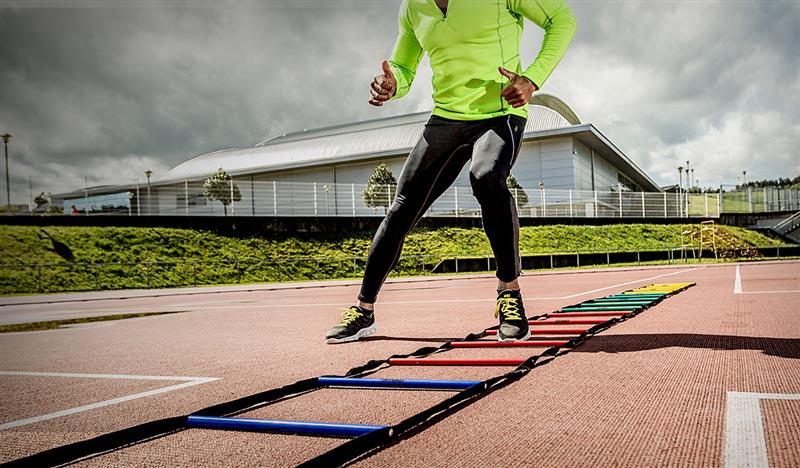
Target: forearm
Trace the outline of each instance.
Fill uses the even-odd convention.
[[[416,37],[411,24],[407,16],[407,2],[402,3],[398,20],[398,34],[389,63],[393,73],[397,81],[397,89],[392,99],[401,98],[407,94],[413,82],[414,77],[424,52]]]
[[[412,83],[415,75],[415,72],[404,67],[400,64],[390,59],[389,62],[397,83],[397,89],[391,99],[398,99],[406,95],[410,89]]]
[[[564,56],[566,50],[575,34],[577,27],[575,19],[569,6],[564,1],[544,1],[534,0],[535,5],[523,5],[523,14],[543,28],[545,32],[540,51],[533,63],[521,75],[532,81],[537,88],[541,88],[544,83]]]

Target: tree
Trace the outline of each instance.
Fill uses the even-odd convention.
[[[519,207],[523,207],[527,205],[529,201],[528,196],[526,192],[513,175],[510,174],[507,179],[506,183],[509,190],[514,197],[515,195],[517,206]]]
[[[50,196],[44,192],[42,192],[34,198],[35,209],[39,209],[40,208],[44,205],[50,203]]]
[[[375,209],[378,207],[383,207],[385,213],[387,208],[391,205],[392,196],[396,193],[393,189],[397,182],[391,171],[384,163],[380,163],[375,169],[370,177],[362,194],[363,200],[366,206]]]
[[[202,188],[204,197],[211,201],[219,200],[223,205],[225,216],[227,216],[227,206],[233,201],[241,201],[241,194],[238,186],[233,182],[231,177],[223,168],[219,168],[205,181]]]

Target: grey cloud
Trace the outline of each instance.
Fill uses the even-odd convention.
[[[628,3],[584,2],[574,5],[580,28],[574,46],[562,65],[558,92],[587,119],[596,124],[658,181],[672,182],[675,167],[689,159],[702,170],[705,186],[735,182],[736,175],[746,168],[755,177],[772,178],[798,172],[800,168],[793,160],[771,155],[781,154],[788,141],[800,142],[800,129],[798,125],[800,60],[795,44],[800,40],[800,8],[796,2],[712,2]],[[586,95],[592,92],[588,85],[609,98],[598,98],[585,107]],[[770,126],[752,125],[753,121],[764,122],[774,115],[779,116]]]
[[[90,184],[127,183],[149,168],[160,174],[189,157],[222,148],[241,147],[284,132],[430,109],[430,70],[424,61],[409,96],[378,109],[368,105],[368,83],[393,46],[399,1],[275,2],[147,2],[94,8],[0,8],[0,82],[5,83],[0,109],[0,130],[15,134],[10,145],[16,202],[26,198],[28,174],[52,192],[82,187],[84,174],[90,174]],[[795,46],[800,40],[800,7],[795,3],[773,2],[612,2],[571,2],[580,26],[570,51],[545,88],[569,102],[584,120],[593,122],[660,183],[671,183],[676,162],[689,157],[722,180],[735,178],[734,167],[748,165],[770,179],[799,169],[796,162],[775,156],[758,163],[747,159],[757,152],[775,154],[799,140],[800,59]],[[528,22],[522,56],[533,60],[541,37],[541,30]],[[708,148],[731,147],[726,155],[708,155]]]

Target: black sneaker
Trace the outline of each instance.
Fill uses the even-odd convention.
[[[499,317],[500,323],[497,335],[499,341],[511,341],[524,340],[530,337],[530,332],[528,322],[525,313],[521,295],[519,291],[506,290],[499,293],[497,300],[497,305],[495,313],[495,318]]]
[[[352,306],[343,312],[341,321],[326,334],[326,343],[330,344],[354,341],[372,334],[378,330],[374,323],[374,315],[372,311],[356,306]]]

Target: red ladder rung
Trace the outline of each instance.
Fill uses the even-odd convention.
[[[437,359],[415,358],[392,358],[388,361],[390,365],[412,365],[435,366],[514,366],[519,365],[526,361],[526,358],[508,359]]]
[[[581,324],[599,324],[604,323],[608,321],[608,319],[592,319],[564,320],[559,319],[555,320],[530,320],[528,324],[538,326],[551,325],[574,324],[574,325]]]
[[[549,318],[562,317],[580,317],[603,316],[622,316],[630,314],[630,312],[603,311],[602,311],[596,312],[572,312],[558,313],[548,314],[545,316]]]
[[[580,334],[585,333],[588,329],[536,329],[531,331],[531,335],[545,335],[576,334]],[[485,334],[490,335],[496,335],[498,330],[494,329],[492,330],[485,330]]]
[[[496,347],[547,347],[562,346],[569,342],[565,340],[555,340],[547,341],[543,340],[529,341],[472,341],[452,342],[450,347],[457,348],[473,348]]]

